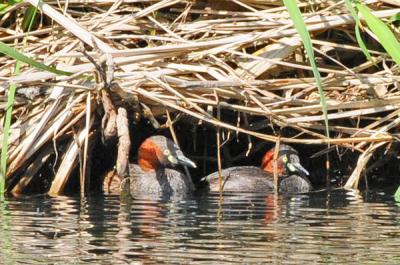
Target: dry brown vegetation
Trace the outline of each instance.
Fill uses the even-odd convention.
[[[38,1],[25,0],[1,17],[0,41],[21,49],[24,38],[28,43],[25,53],[44,63],[72,73],[68,78],[23,66],[20,76],[11,77],[15,61],[6,57],[0,58],[0,117],[4,116],[9,82],[18,84],[8,155],[8,189],[18,193],[24,190],[41,167],[54,152],[58,160],[50,193],[59,194],[79,161],[82,186],[87,180],[87,163],[95,130],[101,127],[106,140],[117,136],[119,124],[117,116],[125,109],[129,108],[131,119],[148,119],[157,127],[159,118],[181,113],[217,127],[246,134],[268,141],[304,144],[330,144],[334,147],[338,145],[359,151],[361,155],[345,187],[357,187],[360,174],[374,151],[379,147],[397,140],[397,129],[400,119],[399,70],[367,29],[363,34],[376,65],[365,59],[354,37],[354,22],[342,1],[301,1],[300,6],[314,45],[329,110],[330,139],[325,137],[322,112],[317,88],[300,40],[281,1],[238,0],[222,1],[166,0],[162,1],[140,0],[115,1],[99,0],[48,1],[39,4],[40,16],[31,33],[21,33],[21,18],[29,5],[37,5]],[[386,20],[400,11],[398,1],[369,1],[369,6],[377,17]],[[233,112],[238,118],[236,123],[229,122],[214,109]],[[278,128],[291,127],[297,134],[291,138],[280,135]],[[56,148],[59,141],[68,142],[62,150]],[[258,122],[249,125],[248,117],[258,117]],[[270,134],[262,130],[271,127]]]

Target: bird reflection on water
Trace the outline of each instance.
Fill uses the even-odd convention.
[[[46,197],[30,197],[9,200],[6,212],[2,212],[1,219],[3,226],[0,242],[2,260],[8,263],[24,264],[28,260],[30,264],[67,263],[123,264],[137,262],[154,264],[188,263],[192,264],[217,263],[290,263],[333,263],[342,264],[351,262],[361,264],[368,262],[395,264],[399,261],[400,231],[398,224],[400,213],[390,197],[381,192],[366,196],[350,191],[337,190],[285,196],[272,194],[224,193],[222,198],[218,193],[202,194],[186,200],[137,198],[130,200],[121,200],[119,196],[90,197],[86,200],[69,197],[50,198]]]

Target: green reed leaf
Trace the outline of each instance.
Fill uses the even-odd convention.
[[[71,75],[71,73],[64,71],[48,66],[36,61],[29,57],[19,52],[13,48],[2,42],[0,42],[0,53],[6,54],[7,55],[17,60],[28,64],[32,66],[42,70],[51,72],[55,74],[62,75],[67,75],[67,76]]]
[[[361,35],[360,29],[362,26],[362,25],[356,11],[353,6],[351,0],[345,0],[346,6],[350,12],[352,16],[355,21],[355,33],[357,42],[363,53],[369,61],[375,63],[372,58]]]
[[[303,19],[300,10],[297,5],[295,0],[283,0],[284,3],[289,13],[294,25],[298,32],[302,40],[311,64],[313,73],[315,78],[319,93],[320,97],[320,101],[322,106],[323,113],[325,125],[325,132],[327,137],[329,138],[329,133],[328,114],[326,101],[324,96],[321,76],[316,63],[313,49],[310,36]]]
[[[369,8],[364,5],[360,3],[357,3],[356,6],[364,18],[369,29],[376,35],[380,42],[383,47],[386,51],[393,59],[397,65],[400,65],[400,44],[397,40],[395,36],[388,26],[381,20],[374,15],[372,13]]]

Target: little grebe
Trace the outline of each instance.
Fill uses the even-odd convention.
[[[274,186],[273,177],[273,165],[274,147],[272,149],[266,152],[262,161],[261,167],[248,166],[232,167],[222,170],[222,191],[235,191],[250,192],[254,191],[259,192],[273,190]],[[279,191],[283,193],[301,193],[311,191],[312,187],[310,182],[306,176],[309,174],[305,168],[300,164],[300,160],[297,151],[288,145],[282,144],[281,143],[277,159],[277,166]],[[209,189],[212,191],[219,191],[219,173],[215,172],[202,179],[209,183]]]
[[[170,168],[179,165],[190,166],[188,167],[196,168],[196,164],[185,156],[178,146],[171,140],[163,136],[151,136],[144,141],[139,148],[138,153],[138,164],[129,164],[129,170],[130,192],[132,196],[150,195],[163,196],[188,195],[194,192],[194,186],[192,180],[180,171]]]

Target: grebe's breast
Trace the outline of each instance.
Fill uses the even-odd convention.
[[[129,173],[130,171],[130,191],[132,196],[154,195],[155,196],[168,196],[185,195],[190,194],[194,191],[194,187],[192,182],[189,177],[175,169],[163,168],[156,171],[144,171],[136,164],[130,164]]]

